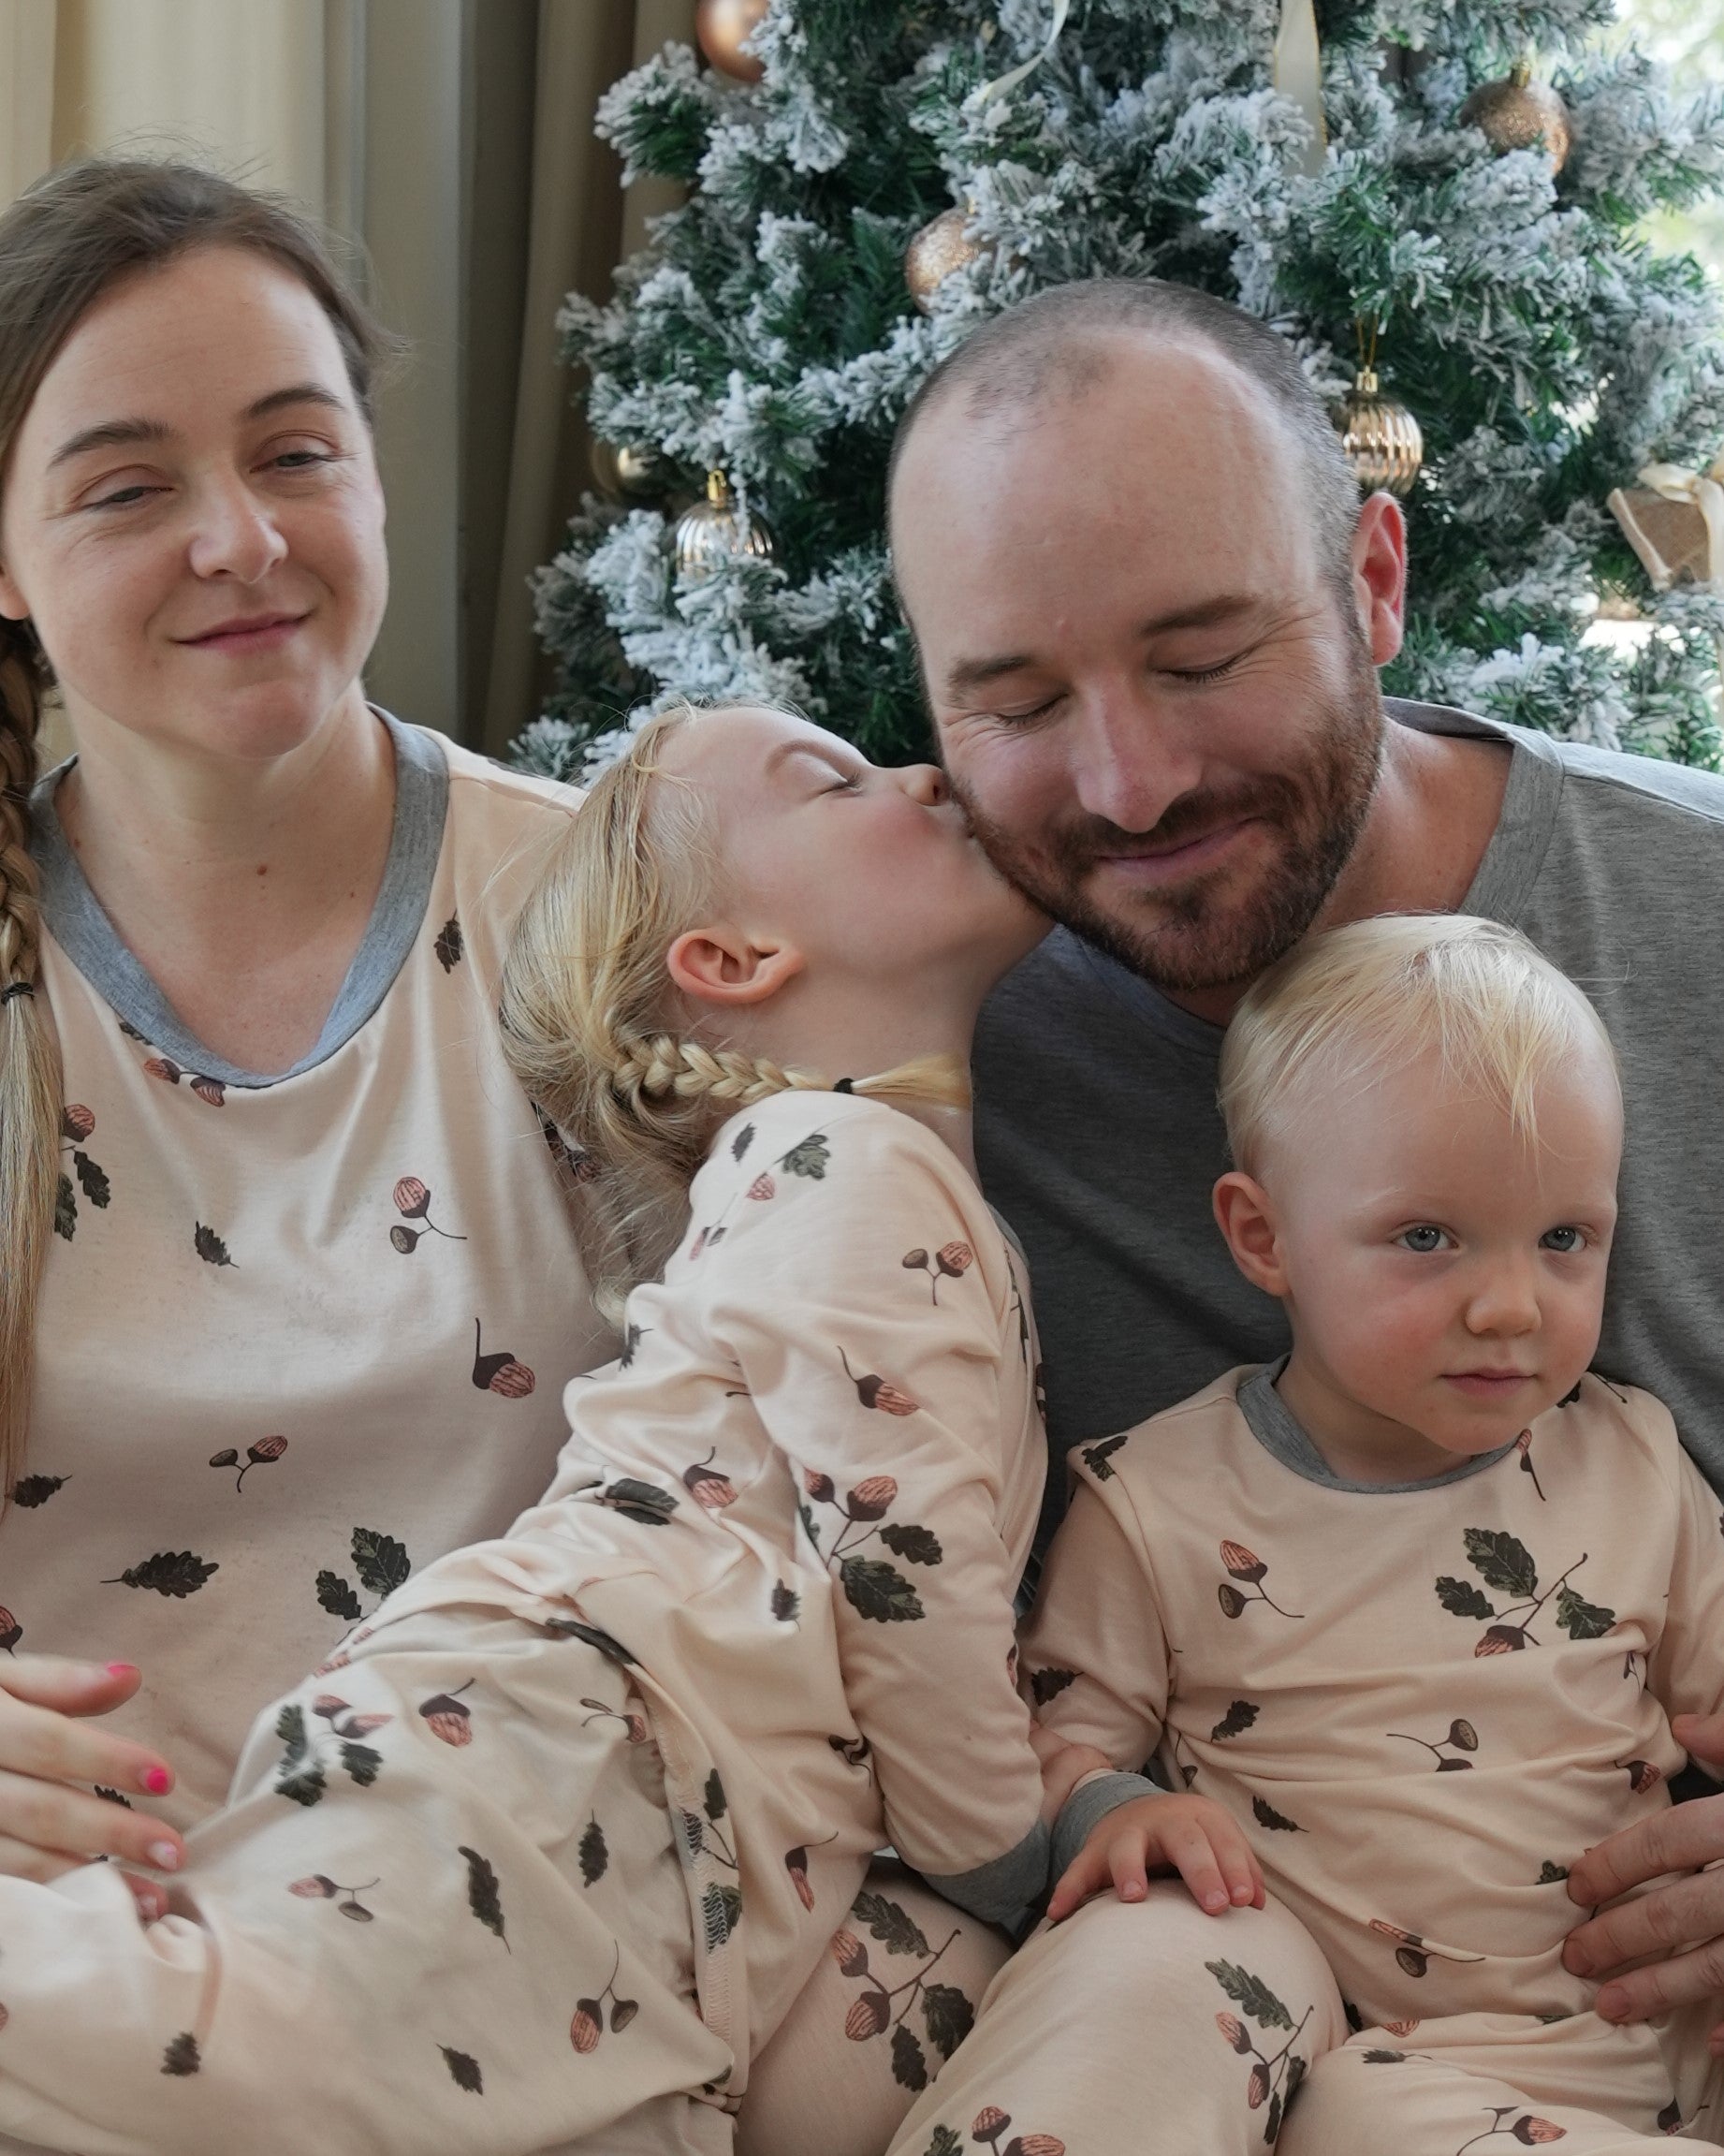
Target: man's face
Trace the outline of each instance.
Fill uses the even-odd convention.
[[[1375,784],[1383,725],[1372,653],[1351,601],[1317,560],[1301,460],[1256,389],[1209,354],[1117,333],[1095,379],[1038,404],[972,415],[960,395],[931,412],[906,447],[893,492],[893,556],[952,785],[997,866],[1043,908],[1146,977],[1177,994],[1249,981],[1310,927],[1358,839]]]

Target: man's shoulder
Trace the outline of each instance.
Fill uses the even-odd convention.
[[[1427,733],[1506,741],[1558,771],[1573,785],[1570,799],[1581,812],[1658,821],[1693,818],[1708,824],[1724,824],[1724,775],[1644,755],[1597,747],[1453,708],[1389,698],[1384,706],[1391,719]]]

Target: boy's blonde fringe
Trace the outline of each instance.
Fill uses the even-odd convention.
[[[1299,1094],[1320,1079],[1329,1090],[1350,1078],[1367,1083],[1434,1051],[1453,1082],[1499,1102],[1526,1143],[1536,1144],[1538,1086],[1580,1046],[1600,1046],[1614,1074],[1615,1055],[1601,1019],[1585,995],[1518,932],[1494,921],[1460,915],[1387,915],[1347,925],[1306,940],[1255,982],[1239,1005],[1223,1042],[1219,1093],[1234,1160],[1240,1168],[1255,1173],[1266,1143]]]
[[[832,1091],[834,1079],[679,1034],[667,1022],[673,1000],[665,961],[670,944],[711,911],[721,871],[695,794],[664,773],[659,755],[668,737],[702,714],[686,703],[658,715],[639,731],[626,755],[600,776],[521,912],[504,968],[500,1004],[506,1056],[525,1089],[562,1133],[582,1167],[577,1231],[597,1305],[614,1322],[630,1289],[660,1272],[688,1221],[688,1191],[720,1124],[733,1112],[784,1090]],[[957,1107],[969,1106],[969,1074],[954,1058],[935,1055],[847,1082],[846,1092]]]

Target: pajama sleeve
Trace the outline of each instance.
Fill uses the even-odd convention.
[[[1050,1838],[1040,1821],[1041,1776],[1014,1680],[1014,1602],[1018,1568],[1002,1534],[1007,1474],[1042,1474],[1039,1430],[1026,1431],[1029,1331],[1003,1238],[972,1181],[942,1141],[902,1113],[862,1101],[811,1105],[793,1147],[756,1168],[772,1202],[731,1207],[709,1312],[714,1339],[732,1353],[767,1435],[795,1475],[801,1547],[829,1573],[844,1691],[856,1727],[871,1745],[893,1845],[952,1900],[987,1920],[1017,1926],[1045,1885]],[[783,1112],[770,1125],[773,1149],[788,1135]]]
[[[1715,1715],[1724,1709],[1724,1525],[1718,1499],[1679,1444],[1669,1411],[1644,1395],[1635,1396],[1644,1418],[1654,1417],[1662,1425],[1663,1449],[1675,1475],[1676,1525],[1666,1621],[1648,1670],[1649,1688],[1670,1714]]]
[[[1056,1826],[1055,1868],[1062,1870],[1098,1820],[1121,1803],[1156,1791],[1139,1773],[1160,1744],[1168,1696],[1168,1650],[1152,1577],[1128,1503],[1111,1505],[1088,1473],[1075,1475],[1072,1501],[1048,1553],[1037,1603],[1023,1639],[1023,1677],[1041,1723],[1069,1742],[1093,1746],[1124,1771],[1077,1786]]]

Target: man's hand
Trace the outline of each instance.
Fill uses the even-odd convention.
[[[1687,2002],[1724,1992],[1724,1871],[1697,1870],[1724,1858],[1724,1796],[1673,1806],[1611,1836],[1587,1852],[1571,1870],[1567,1891],[1583,1907],[1596,1907],[1653,1878],[1672,1872],[1694,1873],[1580,1925],[1569,1937],[1562,1958],[1571,1973],[1610,1978],[1596,1999],[1595,2009],[1608,2022],[1638,2022]],[[1672,1723],[1673,1737],[1692,1756],[1711,1767],[1724,1767],[1724,1716],[1678,1716]],[[1714,2053],[1724,2050],[1724,2021],[1711,2032]],[[1658,1956],[1644,1968],[1625,1970],[1625,1964]]]
[[[1056,1923],[1111,1882],[1122,1900],[1138,1900],[1147,1895],[1147,1870],[1178,1871],[1201,1907],[1216,1915],[1235,1905],[1264,1906],[1264,1889],[1261,1872],[1248,1841],[1229,1814],[1212,1800],[1189,1794],[1172,1794],[1131,1801],[1102,1818],[1055,1888],[1046,1914]]]

